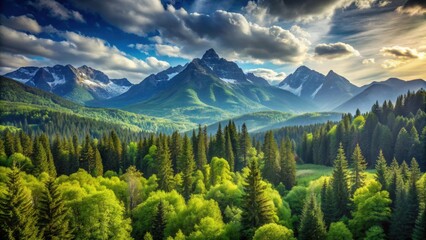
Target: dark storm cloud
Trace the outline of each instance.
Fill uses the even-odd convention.
[[[331,15],[334,11],[336,9],[349,6],[355,0],[321,0],[323,1],[315,0],[260,0],[256,2],[253,1],[249,3],[250,8],[245,8],[252,14],[267,14],[280,19],[293,20],[308,20],[317,17],[321,18],[327,16]],[[262,11],[263,8],[266,11]]]
[[[277,26],[265,27],[250,23],[242,14],[219,10],[210,14],[190,13],[183,8],[179,9],[169,6],[165,9],[160,0],[143,0],[136,2],[130,2],[122,0],[108,1],[100,7],[97,0],[73,0],[74,4],[79,8],[92,12],[101,16],[104,20],[126,32],[144,36],[149,33],[158,32],[160,38],[156,39],[155,47],[160,54],[171,56],[199,56],[207,49],[213,47],[225,56],[231,58],[250,61],[269,60],[279,62],[301,62],[304,58],[309,44],[307,40],[296,36],[289,31]]]
[[[407,14],[413,16],[418,15],[422,15],[426,14],[426,1],[424,0],[408,0],[404,5],[397,8],[396,10],[398,13]]]
[[[321,58],[332,59],[340,59],[349,57],[354,55],[358,56],[359,52],[353,48],[353,47],[348,44],[340,42],[335,43],[325,44],[320,44],[316,46],[314,51],[316,56]]]

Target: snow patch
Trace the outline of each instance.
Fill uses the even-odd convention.
[[[294,94],[295,95],[300,96],[301,94],[303,84],[302,84],[297,88],[293,88],[291,87],[287,84],[284,85],[280,87],[280,88],[284,90],[286,90]]]
[[[238,81],[234,79],[222,78],[221,79],[221,80],[227,83],[234,84],[238,83],[236,82]]]
[[[322,88],[323,84],[321,84],[313,93],[311,96],[311,98],[314,98],[321,88]]]
[[[174,72],[176,73],[167,74],[168,78],[167,80],[169,80],[176,76],[179,72]]]

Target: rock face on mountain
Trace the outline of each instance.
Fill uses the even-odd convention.
[[[108,99],[119,95],[127,91],[132,85],[127,79],[110,79],[107,75],[102,72],[84,65],[78,68],[76,68],[71,65],[56,65],[52,67],[23,67],[5,75],[5,76],[26,84],[58,95],[79,103],[83,103],[95,99]]]
[[[344,102],[348,100],[360,91],[358,87],[352,84],[345,78],[337,74],[333,71],[331,71],[325,76],[322,74],[310,69],[305,66],[301,66],[296,71],[285,78],[279,85],[280,88],[287,90],[300,97],[314,102],[318,106],[319,110],[329,110],[334,108]]]
[[[283,89],[291,92],[294,94],[306,99],[313,99],[321,88],[325,80],[325,76],[313,70],[312,70],[305,66],[300,66],[302,67],[297,68],[295,72],[287,76],[278,86]]]
[[[226,118],[231,118],[239,114],[273,110],[297,113],[313,111],[337,111],[342,112],[353,111],[358,108],[365,112],[375,101],[395,100],[398,95],[426,87],[426,82],[422,80],[405,81],[394,78],[381,82],[373,82],[367,85],[360,87],[355,86],[347,79],[331,70],[326,76],[305,66],[298,67],[294,73],[287,76],[278,86],[272,86],[264,78],[256,76],[252,73],[245,73],[236,63],[220,57],[213,49],[208,49],[201,58],[195,58],[184,66],[179,65],[149,76],[139,83],[134,85],[126,79],[111,79],[102,72],[87,66],[76,68],[70,65],[56,65],[52,67],[22,67],[4,76],[20,82],[55,94],[76,102],[98,107],[112,107],[155,116],[166,117],[178,120],[183,119],[199,123],[205,123]]]
[[[261,110],[277,110],[295,112],[302,112],[312,110],[312,104],[284,90],[269,85],[266,80],[243,72],[236,63],[220,58],[214,50],[210,49],[200,58],[194,59],[184,67],[180,66],[168,69],[160,73],[151,75],[125,93],[104,102],[99,106],[118,107],[126,110],[161,116],[175,117],[178,115],[188,117],[192,121],[203,123],[216,119]]]

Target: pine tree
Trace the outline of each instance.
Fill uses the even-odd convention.
[[[218,128],[216,135],[216,142],[214,149],[215,151],[214,156],[221,158],[224,158],[225,156],[225,139],[224,135],[222,131],[221,123],[219,123]]]
[[[377,181],[381,184],[382,188],[382,190],[386,190],[388,188],[387,179],[388,170],[387,167],[387,163],[383,155],[383,154],[382,150],[380,150],[378,158],[376,162],[376,166],[375,167],[376,171],[376,175],[375,177]]]
[[[326,230],[323,219],[323,215],[321,210],[317,203],[316,198],[314,194],[310,194],[310,195],[305,202],[300,222],[299,235],[298,239],[303,240],[320,240],[325,239],[326,235]]]
[[[255,229],[267,223],[273,222],[274,210],[273,204],[271,200],[265,192],[266,186],[262,179],[258,163],[257,151],[253,148],[251,148],[248,155],[249,165],[248,164],[249,171],[247,176],[244,181],[244,187],[243,202],[242,211],[243,209],[241,224],[242,222],[243,234],[243,239],[251,239],[254,233]]]
[[[394,158],[392,162],[388,171],[389,177],[389,182],[387,192],[388,190],[390,198],[392,201],[391,205],[393,209],[394,208],[396,204],[395,205],[397,198],[398,191],[402,188],[404,184],[402,180],[401,174],[397,160]]]
[[[68,213],[68,209],[65,207],[64,202],[60,193],[57,186],[54,181],[54,178],[49,178],[45,183],[45,188],[40,198],[39,202],[38,221],[38,225],[41,233],[44,239],[48,240],[57,239],[72,239],[72,235],[67,218]]]
[[[352,158],[352,164],[353,170],[351,175],[352,183],[351,193],[354,194],[357,189],[365,185],[364,184],[364,183],[366,176],[364,172],[366,168],[366,162],[364,157],[363,156],[359,145],[357,144],[353,153]]]
[[[272,131],[268,131],[265,135],[264,143],[263,147],[264,157],[264,161],[263,174],[264,178],[274,184],[278,184],[278,172],[280,171],[279,167],[278,158],[278,148]]]
[[[91,162],[93,163],[93,166],[91,167],[92,171],[91,174],[96,177],[98,176],[102,176],[103,174],[103,168],[102,159],[99,150],[94,146],[93,146],[95,154],[94,157]]]
[[[240,150],[241,156],[240,161],[237,162],[237,166],[236,170],[238,171],[240,170],[247,165],[247,158],[248,152],[252,145],[251,144],[251,140],[245,123],[243,123],[241,130],[240,139],[239,137],[240,143]]]
[[[292,146],[291,140],[287,138],[286,140],[281,142],[280,152],[279,157],[280,155],[280,167],[279,178],[282,183],[283,183],[287,190],[290,190],[296,183],[296,163],[293,151]]]
[[[199,170],[203,170],[205,165],[207,164],[206,149],[206,140],[207,136],[205,135],[204,131],[201,131],[201,127],[197,138],[198,139],[197,148],[197,163],[196,161],[197,169]]]
[[[225,146],[226,159],[228,162],[231,171],[234,171],[235,161],[234,155],[232,147],[231,139],[230,136],[229,131],[226,131],[226,135]]]
[[[332,189],[329,183],[328,184],[326,180],[325,179],[321,190],[321,209],[324,215],[324,221],[327,227],[328,226],[329,226],[333,220],[334,209],[333,194]]]
[[[411,148],[411,138],[409,134],[404,127],[402,127],[398,134],[395,145],[395,150],[394,157],[400,162],[401,162],[408,159],[410,150]]]
[[[407,199],[404,208],[407,216],[407,220],[406,224],[407,230],[406,234],[408,239],[412,236],[416,224],[416,220],[418,216],[420,211],[419,198],[419,194],[417,186],[417,181],[420,177],[421,173],[417,162],[414,157],[411,162],[410,168],[411,172],[410,178],[408,182],[408,186]]]
[[[57,174],[54,162],[53,156],[51,151],[50,146],[49,140],[46,134],[42,134],[40,137],[40,141],[43,146],[44,149],[46,154],[48,167],[48,172],[50,176],[55,177],[56,177]]]
[[[415,226],[412,237],[413,240],[422,240],[426,239],[426,227],[425,229],[426,223],[426,208],[424,208],[420,213],[417,218]]]
[[[15,153],[14,138],[12,134],[9,129],[6,129],[4,133],[3,140],[4,138],[4,145],[6,156],[8,157],[14,153]]]
[[[13,167],[11,172],[8,175],[8,180],[6,184],[6,190],[0,199],[0,237],[13,240],[26,239],[38,239],[38,229],[36,226],[36,218],[31,196],[22,184],[20,174],[17,168]]]
[[[164,231],[166,227],[166,221],[165,217],[164,206],[162,201],[161,200],[157,206],[157,212],[154,220],[153,221],[152,229],[151,233],[153,238],[153,240],[162,240],[164,237]]]
[[[334,167],[331,181],[333,193],[334,201],[335,205],[334,206],[335,211],[334,216],[335,220],[339,220],[342,217],[348,214],[348,207],[349,201],[350,195],[349,197],[350,192],[348,184],[349,176],[348,165],[343,148],[341,143],[338,151],[337,156],[334,162]]]
[[[180,162],[182,162],[183,166],[182,165],[183,191],[183,196],[184,196],[186,200],[188,200],[192,192],[193,188],[194,176],[193,178],[195,167],[195,163],[190,139],[186,134],[184,137],[183,144],[182,153],[180,157],[181,158]]]
[[[38,176],[40,174],[43,172],[48,172],[48,163],[46,153],[43,146],[39,140],[35,138],[34,142],[33,153],[31,158],[33,162],[34,168],[34,175]]]
[[[174,184],[174,180],[172,164],[170,157],[170,153],[169,150],[168,145],[166,142],[166,138],[162,139],[164,140],[160,140],[160,145],[158,149],[158,153],[157,157],[158,165],[157,167],[159,188],[162,190],[167,191],[171,191],[173,188]]]

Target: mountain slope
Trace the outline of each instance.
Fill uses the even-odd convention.
[[[53,94],[15,81],[1,76],[0,79],[0,105],[0,120],[9,119],[13,119],[14,114],[19,114],[19,112],[31,110],[34,116],[43,116],[46,110],[63,114],[75,115],[76,117],[87,118],[97,121],[117,125],[138,131],[158,132],[156,131],[169,132],[176,130],[188,129],[195,126],[194,124],[182,122],[177,123],[169,120],[127,112],[115,109],[90,108],[82,106]]]
[[[387,80],[382,82],[374,82],[365,86],[360,89],[364,90],[349,100],[345,102],[336,108],[335,109],[336,111],[349,112],[354,112],[358,107],[362,112],[369,111],[372,105],[377,101],[381,104],[386,100],[390,100],[394,103],[399,95],[407,93],[407,91],[416,91],[422,88],[426,90],[426,81],[419,79],[407,81],[395,78],[391,78]]]
[[[134,86],[127,92],[106,102],[107,106],[119,107],[129,111],[170,118],[176,120],[182,120],[205,124],[245,113],[268,110],[273,110],[293,112],[303,112],[313,110],[312,104],[284,90],[271,86],[264,80],[259,78],[255,79],[251,76],[247,77],[237,64],[219,57],[211,48],[205,53],[201,59],[195,59],[186,66],[170,79],[163,81],[159,79],[159,74],[149,76],[139,84]]]
[[[39,68],[35,67],[23,67],[4,75],[6,77],[14,79],[20,82],[55,94],[78,103],[83,103],[95,99],[107,99],[121,94],[128,90],[132,85],[127,79],[113,80],[102,72],[84,65],[78,68],[76,68],[71,65],[61,66],[63,65],[56,65],[52,67],[43,67]]]
[[[319,105],[322,110],[328,110],[334,108],[343,102],[347,101],[359,92],[359,88],[351,83],[350,81],[331,70],[326,76],[321,88],[318,91],[313,100]]]

